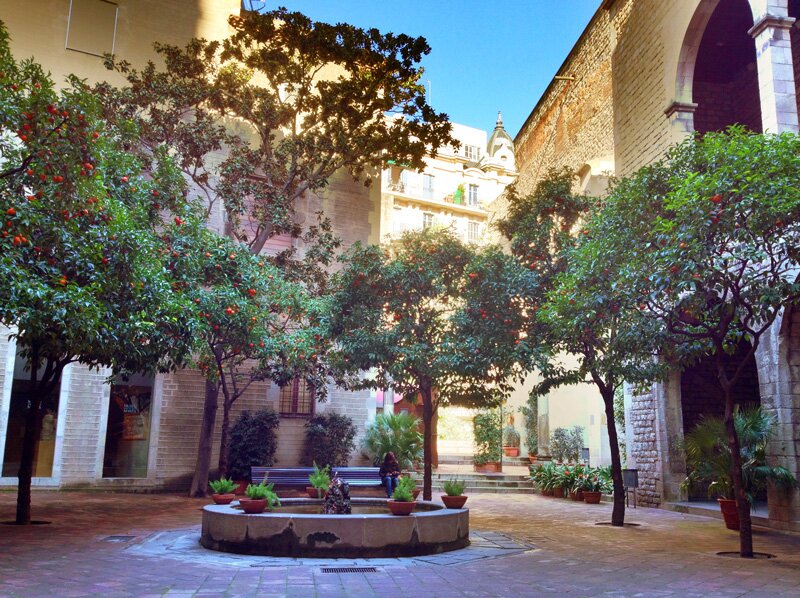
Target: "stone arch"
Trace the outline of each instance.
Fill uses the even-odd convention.
[[[692,104],[692,93],[695,67],[701,43],[707,25],[720,0],[701,0],[691,19],[686,31],[680,52],[676,76],[675,103],[688,105]]]

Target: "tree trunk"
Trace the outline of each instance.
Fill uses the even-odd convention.
[[[433,468],[438,468],[439,463],[438,458],[439,458],[438,449],[438,410],[433,413],[431,428],[432,438],[432,443],[431,462]]]
[[[736,501],[739,520],[740,557],[745,558],[753,558],[752,522],[750,516],[750,504],[745,495],[742,473],[742,465],[740,445],[734,422],[734,405],[730,384],[723,384],[723,389],[725,400],[725,408],[724,421],[729,449],[731,453],[731,469],[730,473],[734,488],[734,497]]]
[[[32,372],[33,379],[31,404],[26,415],[22,451],[18,473],[18,486],[16,516],[15,524],[22,525],[30,524],[31,518],[31,486],[36,444],[39,439],[41,424],[40,410],[42,401],[40,391],[40,385],[36,385],[35,378],[36,373]]]
[[[218,468],[220,477],[226,477],[227,475],[229,450],[228,441],[230,422],[230,414],[232,403],[226,396],[223,402],[223,418],[221,428],[220,446],[219,453]]]
[[[612,465],[613,497],[612,526],[623,526],[625,514],[625,493],[622,473],[621,460],[616,423],[614,417],[614,390],[610,386],[601,391],[604,403]]]
[[[206,380],[204,407],[195,470],[189,494],[190,497],[202,497],[206,496],[208,486],[213,436],[218,405],[219,384]]]
[[[434,414],[431,387],[421,387],[420,390],[423,401],[423,417],[424,433],[423,444],[424,464],[423,499],[428,501],[432,499],[432,443],[433,439],[432,430],[432,422]]]

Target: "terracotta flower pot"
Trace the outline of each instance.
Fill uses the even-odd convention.
[[[515,457],[519,456],[520,449],[517,447],[504,446],[503,449],[505,456],[511,457]]]
[[[419,488],[414,488],[412,492],[413,497],[415,502],[421,491],[421,489]]]
[[[234,491],[234,494],[238,496],[244,495],[246,489],[249,484],[248,480],[236,480],[237,487]]]
[[[736,501],[732,499],[717,498],[722,514],[727,529],[738,531],[739,529],[739,516],[737,508]]]
[[[232,492],[228,494],[212,494],[211,497],[215,504],[220,505],[230,504],[236,497]]]
[[[557,487],[552,490],[553,494],[551,495],[557,498],[564,498],[565,495],[563,487]]]
[[[583,490],[578,490],[572,491],[570,494],[570,498],[574,501],[583,501],[584,499],[584,494]]]
[[[318,492],[318,489],[312,486],[308,486],[310,487],[306,487],[306,491],[309,497],[313,499],[325,498],[327,495],[327,489],[320,489]]]
[[[411,514],[415,507],[416,503],[415,501],[409,502],[405,502],[397,501],[391,499],[387,500],[387,505],[391,513],[394,515],[406,516]]]
[[[267,499],[246,499],[244,498],[239,501],[242,509],[245,513],[252,514],[256,514],[261,513],[266,509]]]
[[[599,504],[601,500],[602,493],[598,491],[599,492],[587,491],[583,491],[584,499],[585,503],[590,504]]]
[[[463,495],[458,496],[442,495],[441,497],[443,504],[449,509],[459,509],[463,507],[468,497]]]
[[[479,473],[497,473],[502,471],[501,466],[499,462],[488,462],[484,464],[474,464],[474,470]]]

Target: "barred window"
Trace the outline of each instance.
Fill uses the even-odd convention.
[[[280,389],[279,406],[280,415],[285,416],[308,416],[313,415],[314,407],[314,390],[304,379],[296,378]]]

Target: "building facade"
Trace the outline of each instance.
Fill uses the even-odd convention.
[[[35,464],[33,485],[43,487],[87,487],[146,489],[187,487],[195,466],[206,382],[197,370],[185,369],[171,374],[133,377],[124,384],[108,385],[109,370],[91,370],[77,363],[66,367],[59,388],[49,397]],[[0,0],[0,18],[8,29],[15,58],[34,57],[59,85],[71,72],[91,82],[106,80],[121,86],[125,81],[102,66],[102,54],[108,51],[140,68],[154,56],[153,41],[183,46],[192,38],[221,39],[230,33],[227,16],[240,13],[240,0],[47,0],[31,3],[20,0]],[[375,413],[374,399],[368,392],[350,393],[331,386],[326,403],[319,403],[295,385],[282,389],[268,383],[254,384],[234,407],[233,419],[243,410],[271,407],[281,414],[277,459],[278,465],[297,466],[303,450],[304,426],[311,414],[332,411],[352,417],[360,436]],[[331,220],[335,230],[347,246],[356,241],[377,242],[380,235],[380,190],[376,184],[369,188],[338,172],[319,195],[308,195],[295,207],[298,223],[314,223],[316,211],[322,209]],[[17,352],[11,329],[0,330],[0,486],[16,486],[28,383],[24,361]],[[221,233],[226,229],[221,206],[209,218],[209,227]],[[271,246],[274,251],[282,250],[291,239],[275,239]],[[212,463],[216,463],[219,437],[215,438]]]
[[[582,190],[603,190],[609,174],[623,177],[662,157],[670,146],[692,134],[720,130],[738,122],[757,132],[797,132],[800,36],[794,23],[800,14],[799,0],[687,0],[675,3],[655,0],[605,0],[583,33],[515,139],[521,188],[530,190],[549,168],[567,166],[577,171]],[[639,496],[646,504],[658,505],[687,499],[681,485],[686,473],[685,459],[679,447],[685,431],[689,431],[702,415],[721,414],[720,393],[707,361],[676,372],[642,396],[626,395],[627,466],[639,469]],[[768,450],[770,462],[787,467],[796,477],[800,472],[800,321],[796,308],[787,306],[745,367],[747,373],[736,398],[740,404],[759,404],[777,418],[778,426]],[[785,493],[768,490],[768,525],[800,531],[800,491]],[[742,360],[733,354],[730,364],[738,365]]]

